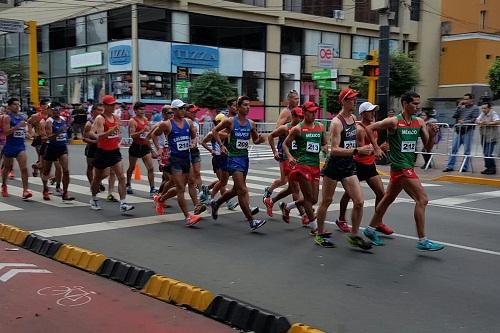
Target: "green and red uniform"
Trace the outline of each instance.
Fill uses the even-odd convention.
[[[300,176],[304,177],[307,181],[318,180],[319,182],[320,176],[320,158],[319,156],[323,140],[323,128],[321,124],[315,121],[311,127],[305,126],[304,121],[303,121],[297,125],[300,131],[300,135],[296,137],[297,153],[294,157],[296,158],[298,163],[294,168],[290,168],[290,180],[297,181]]]
[[[411,116],[411,121],[408,123],[401,114],[396,116],[397,121],[397,127],[393,133],[388,132],[388,141],[390,149],[391,177],[391,182],[397,182],[399,178],[403,176],[409,178],[418,178],[414,170],[413,171],[416,159],[416,151],[417,141],[420,135],[421,127],[416,116]]]

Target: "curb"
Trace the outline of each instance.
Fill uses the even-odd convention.
[[[114,258],[109,258],[102,254],[57,241],[45,238],[14,226],[0,223],[0,239],[22,247],[33,252],[83,270],[121,283],[139,290],[144,294],[163,301],[188,308],[196,312],[242,330],[251,331],[255,333],[324,333],[324,331],[299,323],[290,324],[286,317],[224,295],[215,295],[209,291],[156,273],[152,270],[142,267]]]
[[[431,179],[434,181],[440,181],[456,183],[469,184],[483,185],[490,186],[500,187],[500,179],[495,179],[476,177],[460,176],[448,175],[446,176],[442,176],[435,178]]]

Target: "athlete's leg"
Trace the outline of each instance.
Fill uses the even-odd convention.
[[[249,197],[248,190],[246,184],[246,176],[240,171],[235,171],[232,175],[234,185],[233,189],[238,197],[238,201],[243,213],[248,221],[252,221],[253,219],[249,205]]]
[[[385,191],[381,178],[379,175],[370,178],[366,180],[367,183],[374,193],[376,197],[375,202],[375,206],[377,206],[383,198]]]
[[[59,162],[61,166],[63,175],[62,177],[63,193],[66,193],[68,189],[70,180],[70,177],[68,165],[68,154],[64,154],[59,158]]]
[[[379,203],[376,207],[370,223],[369,225],[375,229],[381,223],[384,216],[388,208],[394,201],[402,190],[402,186],[399,181],[395,183],[392,181],[390,181],[383,197]]]
[[[143,162],[147,170],[149,184],[152,190],[153,189],[154,189],[155,184],[154,179],[154,168],[153,161],[151,153],[147,153],[142,159]],[[127,174],[128,176],[128,172],[127,170]]]
[[[419,179],[417,178],[411,178],[401,177],[400,179],[401,185],[404,190],[416,203],[414,211],[414,218],[416,224],[417,234],[419,238],[425,238],[425,210],[428,203],[428,197]]]
[[[347,191],[346,190],[341,198],[340,203],[339,216],[338,220],[341,221],[346,221],[346,220],[345,216],[348,204],[351,198],[350,197]]]
[[[28,190],[28,177],[27,160],[27,156],[26,151],[22,151],[17,155],[16,159],[18,163],[21,173],[21,177],[23,186],[23,190],[26,191]]]
[[[123,169],[123,165],[121,161],[120,161],[113,166],[112,166],[110,171],[113,171],[116,176],[118,180],[118,191],[120,199],[123,202],[126,198],[126,178],[124,175]]]
[[[94,158],[91,158],[87,157],[86,160],[87,162],[86,175],[89,182],[89,184],[91,184],[94,176],[93,174],[94,170],[93,164]]]
[[[315,201],[314,194],[315,190],[313,188],[314,185],[313,182],[309,181],[304,177],[299,177],[298,180],[301,192],[302,192],[303,196],[301,200],[295,202],[295,206],[296,205],[302,204],[310,221],[313,221],[315,218],[313,207],[313,202]],[[316,202],[317,200],[317,194],[316,196]]]
[[[188,180],[188,178],[187,180],[189,174],[187,174],[180,172],[174,172],[173,171],[172,176],[174,180],[176,189],[178,203],[180,208],[184,214],[187,219],[189,215],[189,214],[184,197],[186,184]]]
[[[132,173],[134,172],[137,161],[137,157],[131,156],[129,153],[129,166],[126,173],[126,186],[130,186],[131,185],[131,181]]]
[[[274,190],[275,189],[281,186],[283,186],[287,183],[288,179],[287,175],[285,173],[284,167],[285,163],[284,162],[280,162],[279,164],[280,168],[280,178],[275,179],[274,181],[268,189],[269,193],[272,193]]]
[[[8,176],[9,171],[11,170],[13,166],[13,162],[14,158],[4,156],[3,162],[2,177],[2,185],[6,185],[6,183]]]
[[[116,176],[114,170],[110,169],[112,168],[106,168],[109,170],[106,174],[109,172],[108,185],[108,195],[110,194],[112,195],[115,190]]]
[[[346,192],[353,201],[353,206],[351,219],[352,221],[352,229],[351,231],[352,235],[356,235],[358,233],[360,225],[362,220],[364,200],[363,195],[359,181],[356,175],[344,178],[341,182]]]
[[[326,176],[323,177],[322,192],[322,197],[318,208],[317,217],[317,221],[318,227],[317,233],[320,234],[324,233],[324,224],[326,217],[327,211],[331,203],[332,203],[337,183],[337,181],[330,178]],[[303,196],[306,196],[305,192]]]

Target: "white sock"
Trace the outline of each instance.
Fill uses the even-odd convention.
[[[314,230],[318,228],[316,219],[312,221],[309,223],[310,228]]]
[[[427,240],[427,237],[421,237],[423,238],[419,238],[419,242],[423,242],[423,241]]]
[[[120,205],[122,205],[126,203],[124,200],[120,200]]]
[[[294,208],[296,208],[296,204],[295,202],[291,202],[286,205],[286,206],[288,210],[290,210]]]

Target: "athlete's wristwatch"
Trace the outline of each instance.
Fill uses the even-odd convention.
[[[358,151],[356,147],[353,151],[353,156],[356,155],[358,155]]]

